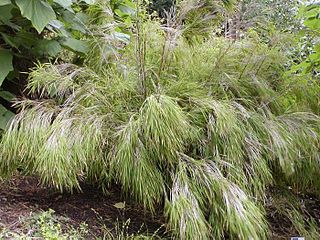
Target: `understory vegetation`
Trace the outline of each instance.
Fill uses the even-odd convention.
[[[81,223],[79,227],[75,228],[71,220],[67,218],[56,215],[52,208],[47,211],[30,213],[30,215],[19,219],[16,223],[20,224],[18,229],[3,228],[0,232],[0,239],[15,239],[24,240],[35,239],[66,240],[94,239],[113,240],[115,239],[120,240],[129,240],[158,239],[154,233],[153,235],[133,234],[128,232],[128,228],[130,227],[130,221],[128,220],[122,223],[123,224],[117,223],[111,230],[101,223],[100,230],[103,233],[98,236],[90,231],[86,223]],[[0,227],[2,227],[0,221]]]
[[[197,2],[183,1],[177,4],[175,12],[167,13],[164,21],[147,14],[143,4],[131,5],[132,14],[117,16],[113,15],[108,1],[99,1],[85,10],[90,18],[87,25],[89,34],[81,36],[88,44],[88,52],[82,56],[81,64],[63,60],[40,62],[30,71],[26,88],[27,97],[20,97],[14,101],[14,106],[18,111],[1,137],[0,162],[0,176],[9,178],[18,170],[24,174],[39,176],[43,184],[49,185],[61,191],[80,191],[80,182],[85,181],[100,186],[105,192],[112,183],[120,184],[123,192],[129,198],[133,198],[153,213],[162,212],[167,222],[167,230],[175,239],[268,239],[270,234],[266,216],[265,205],[270,188],[279,186],[291,189],[296,193],[320,194],[320,133],[319,102],[320,84],[316,69],[318,65],[305,58],[301,61],[293,58],[287,49],[294,49],[296,43],[291,38],[289,33],[278,32],[262,34],[252,29],[236,40],[223,37],[215,32],[202,28],[203,22],[195,27],[195,19],[207,17],[212,24],[212,28],[216,28],[207,12],[211,8],[205,8]],[[231,6],[222,4],[229,1],[215,1],[221,19]],[[303,218],[294,206],[290,211],[284,210],[293,218]],[[320,236],[314,223],[312,236]],[[307,231],[301,223],[299,232]]]

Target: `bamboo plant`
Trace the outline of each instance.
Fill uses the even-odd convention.
[[[106,57],[106,48],[110,47],[110,38],[93,36],[91,52],[81,67],[69,63],[57,64],[40,64],[30,72],[27,90],[32,98],[19,100],[14,104],[21,109],[2,138],[0,169],[1,176],[11,176],[18,167],[26,174],[35,174],[45,183],[62,191],[80,189],[80,181],[87,181],[105,186],[112,182],[121,184],[123,193],[134,199],[152,212],[162,209],[167,221],[167,227],[177,238],[186,239],[250,239],[268,239],[268,231],[263,204],[268,187],[283,181],[298,190],[307,188],[316,193],[320,191],[319,172],[319,117],[311,112],[307,105],[297,98],[295,83],[285,78],[283,63],[286,59],[277,45],[271,47],[259,42],[256,36],[250,35],[241,41],[235,42],[209,35],[205,40],[190,42],[182,34],[187,27],[171,18],[170,23],[178,23],[163,26],[158,21],[145,19],[134,24],[131,42],[115,57]],[[107,11],[98,11],[100,19]],[[101,20],[102,27],[111,22]],[[99,35],[109,34],[110,28],[101,28],[109,30]]]

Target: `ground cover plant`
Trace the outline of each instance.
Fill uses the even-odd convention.
[[[30,73],[26,90],[31,97],[15,100],[15,106],[19,111],[1,138],[0,176],[9,177],[19,169],[23,174],[39,176],[42,182],[63,191],[80,190],[80,181],[87,181],[99,185],[106,191],[112,182],[121,185],[123,193],[137,201],[153,213],[161,211],[166,218],[168,230],[174,238],[187,239],[268,239],[269,233],[265,210],[265,204],[269,188],[273,186],[283,186],[292,188],[294,192],[306,192],[318,195],[320,190],[319,173],[319,136],[320,120],[318,115],[319,103],[319,80],[311,73],[297,74],[287,71],[288,58],[285,54],[290,42],[262,42],[258,33],[251,31],[238,41],[223,38],[209,32],[203,35],[204,28],[190,39],[194,26],[192,16],[200,7],[198,2],[183,1],[178,4],[175,14],[167,14],[165,24],[146,15],[143,6],[131,7],[130,17],[125,16],[116,23],[110,13],[109,3],[100,1],[86,10],[92,20],[88,26],[93,34],[87,39],[90,47],[80,66],[68,62],[56,63],[39,63]],[[132,31],[130,42],[126,31]]]
[[[68,240],[72,239],[76,240],[85,239],[95,239],[111,240],[115,239],[122,240],[126,240],[161,239],[154,234],[145,235],[137,233],[137,234],[128,233],[128,229],[130,226],[130,220],[128,220],[123,223],[117,223],[111,230],[104,225],[102,223],[100,227],[102,232],[101,237],[89,232],[87,223],[81,223],[78,229],[74,227],[71,220],[57,215],[55,213],[51,208],[47,211],[32,213],[28,217],[20,218],[17,222],[19,223],[19,227],[15,229],[7,229],[5,228],[0,230],[0,235],[1,239],[13,239],[26,240],[33,239]]]

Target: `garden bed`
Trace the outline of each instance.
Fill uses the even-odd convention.
[[[84,223],[86,223],[88,230],[87,239],[93,239],[99,236],[103,236],[106,230],[116,231],[117,226],[121,228],[125,227],[126,234],[157,233],[163,236],[165,231],[164,220],[161,216],[152,217],[151,213],[145,211],[142,207],[127,199],[121,196],[119,186],[113,186],[109,192],[105,195],[99,190],[93,186],[87,185],[81,185],[83,192],[74,192],[73,194],[57,192],[47,187],[41,186],[37,178],[33,177],[23,177],[17,176],[9,181],[3,181],[0,187],[0,231],[9,230],[13,232],[27,234],[23,221],[35,213],[38,213],[52,209],[55,216],[63,217],[65,223],[70,224],[76,229]],[[289,237],[298,235],[290,220],[280,214],[270,200],[267,204],[267,217],[272,233],[271,235],[272,239],[288,239]],[[320,218],[320,200],[314,197],[301,195],[298,199],[301,206],[307,212],[316,220],[319,226]],[[122,206],[125,201],[125,207]],[[272,194],[276,194],[275,190]]]
[[[62,216],[77,229],[83,222],[87,224],[90,236],[101,236],[103,228],[112,230],[118,225],[122,226],[126,222],[126,231],[128,234],[137,233],[154,232],[158,230],[164,232],[163,221],[160,217],[151,217],[151,214],[132,202],[125,202],[125,207],[122,209],[124,200],[116,186],[112,188],[109,193],[105,195],[93,186],[85,185],[82,186],[82,192],[76,192],[72,194],[55,192],[52,189],[41,186],[37,178],[33,177],[15,177],[14,179],[2,183],[0,187],[0,230],[5,229],[16,232],[20,232],[22,227],[22,220],[30,216],[30,214],[45,211],[52,209],[57,216]]]

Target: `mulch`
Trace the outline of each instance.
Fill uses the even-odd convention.
[[[114,229],[116,224],[121,224],[125,222],[129,219],[130,223],[127,230],[129,234],[138,232],[143,233],[147,232],[152,233],[156,231],[161,234],[165,234],[165,221],[161,215],[155,216],[145,210],[139,205],[121,195],[120,187],[114,185],[107,194],[103,194],[101,190],[93,186],[82,184],[82,192],[68,193],[60,193],[48,187],[42,186],[37,178],[31,176],[27,177],[17,176],[8,181],[0,182],[0,226],[4,226],[13,230],[20,227],[20,218],[30,216],[31,212],[36,213],[41,211],[54,210],[55,214],[61,216],[68,218],[75,227],[77,227],[84,222],[88,225],[89,231],[95,236],[101,235],[101,226],[103,225],[110,229]],[[276,208],[271,205],[267,207],[267,216],[272,234],[272,239],[290,239],[290,237],[299,235],[295,231],[290,221],[277,213]],[[315,197],[301,195],[298,199],[303,209],[311,215],[318,222],[320,228],[320,200]],[[125,202],[125,209],[119,209],[114,205],[121,202]]]
[[[80,226],[84,221],[88,226],[90,232],[97,236],[101,235],[101,225],[113,230],[117,224],[121,225],[129,220],[128,229],[126,230],[129,234],[138,232],[143,233],[147,232],[151,233],[157,231],[161,233],[165,232],[164,219],[160,216],[153,216],[152,214],[133,202],[128,202],[128,200],[121,195],[119,187],[115,186],[106,194],[95,187],[84,184],[81,185],[82,192],[66,193],[57,192],[48,187],[42,186],[36,177],[23,177],[17,176],[10,180],[0,183],[0,223],[10,229],[19,228],[20,218],[30,216],[31,212],[36,213],[41,211],[54,210],[55,214],[70,219],[75,227]],[[117,208],[114,204],[125,202],[125,208]]]
[[[275,240],[280,240],[291,239],[291,237],[295,237],[299,236],[299,234],[293,225],[291,219],[288,218],[288,216],[284,216],[279,210],[279,206],[283,206],[290,209],[292,203],[296,209],[298,208],[299,212],[302,213],[305,219],[306,229],[311,218],[314,220],[319,230],[320,228],[320,200],[318,197],[311,194],[304,194],[297,192],[295,192],[292,190],[282,188],[277,188],[271,189],[268,195],[269,200],[266,204],[267,218],[271,232],[271,238]],[[278,202],[272,199],[274,197],[276,198],[285,195],[282,193],[288,193],[295,198],[293,200],[287,199],[282,202]]]

